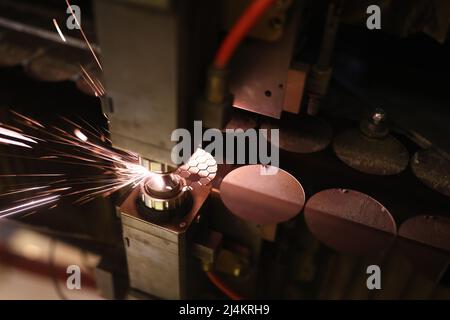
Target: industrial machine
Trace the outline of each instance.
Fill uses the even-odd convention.
[[[56,111],[88,121],[90,132],[104,126],[101,143],[121,156],[135,157],[135,165],[145,171],[145,179],[81,206],[68,203],[29,216],[17,215],[0,220],[5,230],[32,229],[98,255],[89,280],[105,298],[114,299],[325,299],[450,299],[450,282],[448,264],[450,257],[450,148],[448,83],[450,7],[446,1],[344,0],[157,0],[27,1],[1,0],[0,5],[0,83],[6,90],[0,94],[2,113],[1,123],[7,123],[10,108],[43,123]],[[7,158],[2,163],[5,172],[30,171],[34,164],[13,165]],[[9,233],[0,231],[0,253],[10,258]],[[36,110],[30,101],[46,101],[46,106]],[[27,88],[34,98],[23,97],[17,88]],[[89,139],[77,129],[76,136],[84,142]],[[76,161],[85,161],[85,155],[77,155]],[[381,280],[371,274],[381,273]]]

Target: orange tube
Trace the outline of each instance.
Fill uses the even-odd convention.
[[[233,300],[245,300],[241,296],[228,287],[214,272],[208,271],[206,273],[211,282],[223,293],[228,297]]]
[[[223,41],[214,59],[214,67],[221,69],[225,68],[240,43],[259,19],[265,12],[276,0],[253,0],[253,2],[249,5]]]

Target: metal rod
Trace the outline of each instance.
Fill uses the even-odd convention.
[[[17,32],[24,33],[55,42],[61,43],[61,39],[59,35],[55,32],[29,25],[18,22],[2,17],[0,17],[0,26]],[[66,40],[68,40],[64,43],[72,47],[78,48],[83,50],[87,50],[88,48],[87,44],[82,40],[69,36],[65,36]],[[93,49],[100,54],[100,48],[98,45],[92,44]]]

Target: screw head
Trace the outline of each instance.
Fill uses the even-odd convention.
[[[377,125],[378,124],[385,120],[386,120],[386,113],[383,109],[379,108],[378,108],[374,110],[371,116],[372,122]]]

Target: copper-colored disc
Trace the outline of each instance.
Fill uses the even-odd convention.
[[[407,167],[409,160],[409,155],[405,147],[395,138],[389,135],[383,138],[370,138],[365,136],[357,129],[353,129],[340,134],[333,140],[333,148],[338,158],[352,168],[365,173],[377,175],[392,175],[400,173]]]
[[[449,197],[450,197],[450,162],[434,150],[429,149],[427,150],[422,150],[415,153],[411,160],[411,168],[416,177],[429,187]]]
[[[277,224],[291,219],[297,215],[303,208],[305,200],[305,194],[302,186],[292,175],[281,169],[274,175],[262,175],[261,173],[264,168],[262,165],[247,165],[234,170],[227,175],[223,180],[220,186],[220,195],[223,202],[228,209],[235,215],[242,219],[259,224]]]
[[[369,196],[358,191],[342,189],[328,189],[320,192],[311,197],[308,201],[305,207],[305,220],[310,230],[317,239],[321,241],[326,245],[341,252],[367,256],[375,255],[384,250],[392,244],[396,234],[396,225],[394,219],[386,208],[377,201]]]
[[[399,228],[399,239],[398,244],[400,251],[406,255],[416,271],[427,278],[433,281],[438,281],[447,268],[450,257],[450,218],[439,216],[416,216],[405,221]]]

